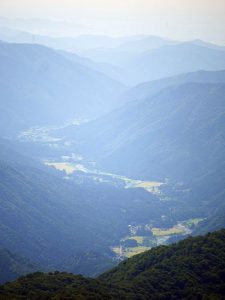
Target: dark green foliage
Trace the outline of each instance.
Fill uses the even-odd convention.
[[[95,300],[102,299],[106,300],[115,299],[121,299],[120,296],[121,292],[124,295],[122,299],[125,299],[125,293],[116,288],[111,287],[110,285],[100,281],[73,275],[68,273],[53,272],[48,274],[40,273],[36,273],[28,275],[29,276],[19,278],[17,281],[8,284],[0,288],[0,300],[23,299],[41,300],[54,299],[69,299],[82,300],[86,299]]]
[[[100,276],[102,280],[125,287],[130,287],[137,293],[144,296],[140,299],[224,299],[225,287],[225,229],[221,231],[209,234],[203,237],[189,238],[176,244],[168,246],[160,246],[123,262],[117,267],[111,271]]]
[[[176,244],[158,247],[120,263],[119,266],[103,274],[97,279],[90,279],[65,273],[56,272],[47,274],[41,273],[36,273],[21,278],[14,282],[6,284],[0,288],[0,299],[4,300],[13,299],[112,299],[147,300],[151,299],[158,300],[167,300],[171,299],[178,300],[183,299],[198,300],[225,299],[225,229],[218,232],[208,234],[203,237],[188,238]]]

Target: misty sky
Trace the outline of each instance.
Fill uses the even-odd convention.
[[[37,18],[63,21],[64,26],[62,26],[66,35],[87,33],[115,35],[149,34],[158,35],[183,40],[199,38],[210,41],[225,44],[225,0],[126,0],[32,0],[0,0],[0,16],[10,18]],[[57,29],[50,28],[48,34],[57,34]]]

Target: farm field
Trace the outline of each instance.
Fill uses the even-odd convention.
[[[178,224],[172,227],[167,229],[163,228],[151,228],[149,234],[144,236],[133,233],[132,230],[131,235],[121,239],[121,244],[112,248],[113,252],[119,257],[124,258],[129,258],[137,254],[141,253],[150,249],[156,246],[166,244],[169,238],[173,236],[186,235],[191,233],[191,228],[199,223],[203,219],[190,219],[178,223]],[[132,247],[128,246],[128,247],[124,246],[124,242],[129,240],[135,240],[137,244]],[[141,227],[139,225],[137,228]]]
[[[144,181],[132,179],[120,175],[104,172],[102,172],[98,170],[93,169],[93,170],[86,167],[82,164],[74,162],[75,163],[67,162],[52,162],[48,161],[44,163],[48,166],[56,168],[57,170],[66,172],[67,175],[71,175],[75,173],[76,171],[80,171],[86,173],[101,176],[108,176],[114,179],[118,179],[123,181],[125,184],[125,188],[142,188],[151,193],[156,194],[160,194],[160,186],[164,184],[163,183],[154,181]]]

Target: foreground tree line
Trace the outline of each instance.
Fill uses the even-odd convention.
[[[126,260],[119,264],[119,266],[101,275],[96,279],[86,278],[82,276],[63,272],[54,272],[46,273],[38,272],[22,277],[15,281],[4,285],[0,287],[0,299],[91,299],[138,299],[142,300],[153,299],[225,299],[225,229],[199,237],[190,237],[178,243],[167,246],[160,246]]]

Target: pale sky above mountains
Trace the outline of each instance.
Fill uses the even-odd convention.
[[[41,19],[45,19],[61,21],[61,32],[57,29],[59,26],[49,28],[46,24],[46,33],[56,35],[68,34],[66,35],[89,34],[123,35],[144,34],[150,34],[183,40],[200,38],[209,41],[225,44],[225,0],[123,0],[32,0],[0,0],[0,16],[6,18]],[[41,29],[36,23],[36,28],[32,29],[37,31]]]

